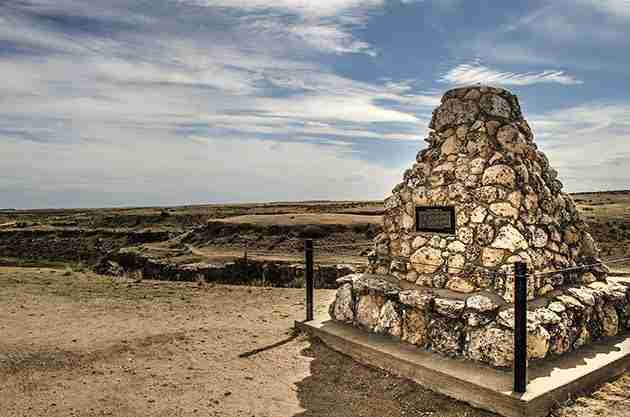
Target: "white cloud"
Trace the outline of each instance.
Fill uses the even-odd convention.
[[[1,61],[0,77],[13,81],[0,86],[0,152],[7,162],[0,167],[0,193],[6,206],[86,206],[120,204],[167,204],[210,201],[328,198],[380,198],[400,176],[400,171],[385,169],[385,163],[365,162],[365,153],[358,152],[363,141],[417,141],[420,146],[428,121],[424,115],[440,100],[433,92],[417,92],[411,80],[370,83],[339,76],[330,68],[310,59],[312,52],[338,48],[367,50],[352,37],[344,37],[347,24],[362,24],[362,10],[335,15],[330,24],[324,17],[310,17],[293,24],[300,34],[272,30],[248,31],[250,21],[227,20],[235,25],[218,34],[213,30],[181,34],[172,27],[158,33],[141,26],[123,42],[88,34],[72,37],[62,31],[33,23],[24,15],[15,16],[0,34],[11,34],[13,41],[27,41],[53,53],[42,56],[17,55]],[[322,25],[332,30],[309,33],[310,27]],[[55,4],[54,14],[72,13]],[[325,40],[329,43],[313,44],[312,39]]]
[[[376,53],[370,49],[369,43],[357,40],[348,32],[336,26],[314,25],[301,24],[289,28],[289,32],[317,49],[322,51],[338,53],[339,54],[353,52],[364,52],[375,57]]]
[[[216,9],[229,9],[242,12],[255,13],[255,16],[243,16],[240,23],[253,31],[260,31],[283,38],[286,42],[287,38],[303,42],[310,47],[322,52],[339,54],[350,53],[364,53],[375,57],[376,53],[367,42],[355,38],[352,32],[354,28],[364,26],[369,18],[369,12],[383,6],[385,0],[329,0],[322,2],[316,2],[309,0],[280,0],[276,1],[260,0],[179,0],[185,3],[198,5]],[[287,14],[293,18],[288,18]]]
[[[381,6],[384,4],[384,0],[329,0],[316,2],[311,0],[179,0],[184,3],[191,3],[208,7],[225,8],[231,8],[243,10],[251,12],[258,11],[278,10],[297,14],[308,19],[313,19],[340,15],[351,10]]]
[[[453,44],[449,47],[454,55],[476,56],[494,65],[505,63],[569,68],[573,71],[584,70],[623,74],[624,55],[617,52],[624,48],[630,35],[630,26],[627,21],[630,16],[630,0],[558,0],[551,2],[544,2],[541,6],[532,8],[524,5],[513,14],[507,16],[503,23],[476,33],[464,42]]]
[[[6,197],[10,191],[16,191],[16,197],[2,202],[7,205],[25,207],[59,205],[70,206],[172,204],[314,199],[380,199],[399,178],[400,172],[349,157],[344,144],[323,147],[305,143],[197,137],[187,143],[178,143],[158,135],[149,141],[126,136],[118,138],[116,144],[66,145],[16,142],[8,141],[3,144],[3,154],[6,159],[0,168],[1,191]],[[22,157],[25,153],[29,155],[30,164],[28,176],[21,175],[24,169]],[[55,155],[56,164],[50,164],[50,155]],[[55,198],[63,202],[54,204]]]
[[[538,144],[548,157],[558,172],[567,189],[571,191],[585,191],[613,189],[630,189],[630,177],[627,170],[630,165],[630,104],[591,103],[541,114],[536,114],[529,118]]]
[[[595,9],[608,14],[614,17],[630,18],[630,1],[626,0],[577,0],[577,2],[591,7]]]
[[[460,64],[446,73],[437,80],[441,82],[456,84],[469,84],[482,83],[512,85],[527,85],[541,83],[556,83],[568,85],[581,84],[582,82],[574,77],[558,70],[545,70],[541,72],[532,72],[520,73],[501,71],[481,65],[473,64]]]

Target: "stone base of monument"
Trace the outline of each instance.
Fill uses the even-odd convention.
[[[553,407],[578,394],[586,393],[630,368],[630,334],[626,332],[617,336],[603,339],[556,358],[531,364],[528,369],[528,381],[527,390],[523,395],[512,392],[512,373],[472,361],[445,357],[416,347],[388,336],[371,333],[359,328],[331,320],[326,312],[313,321],[296,323],[299,328],[317,337],[333,349],[349,356],[362,363],[384,369],[400,376],[413,380],[427,388],[470,404],[476,407],[492,411],[507,417],[546,416]]]
[[[514,305],[489,291],[480,291],[466,294],[445,289],[423,287],[388,275],[352,274],[337,280],[340,286],[327,315],[301,325],[332,347],[362,362],[383,368],[417,381],[430,388],[476,406],[508,416],[544,416],[554,404],[562,402],[573,393],[585,391],[630,367],[630,340],[618,337],[630,333],[630,279],[615,277],[585,285],[565,285],[527,303],[527,349],[529,380],[527,391],[523,396],[512,393],[512,365],[514,358]]]

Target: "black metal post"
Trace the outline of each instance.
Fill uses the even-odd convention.
[[[313,274],[313,240],[309,239],[306,239],[304,248],[305,252],[305,275],[306,297],[306,321],[310,321],[314,319],[313,312],[313,289],[314,285]]]
[[[514,380],[514,391],[518,393],[522,393],[526,392],[527,380],[527,267],[525,263],[517,261],[514,265],[515,272],[514,287],[514,317],[515,321],[514,334],[514,366],[513,370]]]

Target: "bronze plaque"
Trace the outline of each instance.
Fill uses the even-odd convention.
[[[451,206],[416,206],[416,232],[429,232],[440,233],[455,234],[455,208]]]

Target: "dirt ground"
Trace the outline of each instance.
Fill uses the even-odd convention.
[[[352,417],[413,416],[480,417],[493,415],[427,390],[411,382],[359,364],[292,330],[293,321],[304,318],[303,289],[289,289],[114,279],[91,274],[40,268],[0,268],[0,416],[268,416],[344,416]],[[630,375],[625,375],[616,381],[556,412],[558,416],[630,416]],[[334,293],[330,290],[318,290],[316,296],[318,310],[325,308]]]

